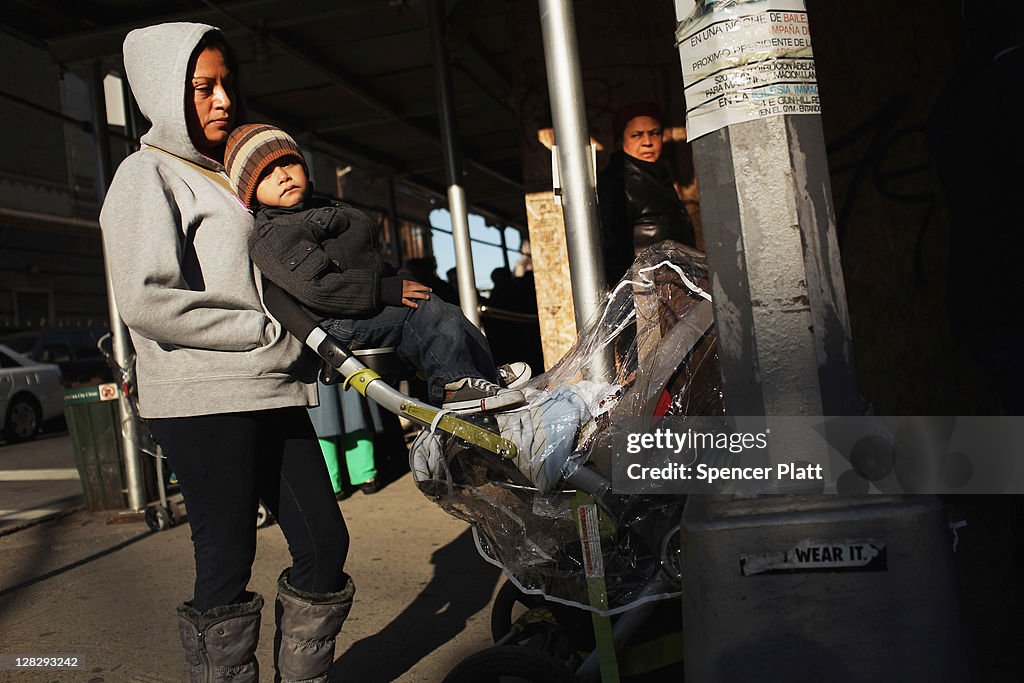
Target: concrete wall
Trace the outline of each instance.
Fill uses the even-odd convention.
[[[958,3],[895,3],[872,0],[859,2],[807,1],[822,101],[823,116],[860,388],[882,414],[960,414],[990,410],[975,368],[952,338],[945,312],[949,221],[926,140],[926,125],[937,96],[955,70],[965,38]]]
[[[0,126],[0,171],[6,177],[11,174],[54,184],[66,183],[67,177],[64,161],[64,148],[63,125],[54,119],[30,114],[29,110],[7,100],[0,100],[0,120],[6,125]],[[3,54],[4,67],[0,72],[0,88],[3,92],[51,109],[59,110],[61,105],[57,70],[46,52],[0,32],[0,54]],[[26,137],[32,140],[31,150],[26,149]]]
[[[0,216],[0,331],[41,326],[104,326],[108,324],[105,283],[103,273],[102,249],[96,228],[69,226]]]

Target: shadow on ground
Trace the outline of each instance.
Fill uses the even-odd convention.
[[[433,554],[431,562],[435,566],[433,577],[411,604],[379,633],[354,643],[334,663],[331,669],[331,680],[358,680],[367,683],[383,683],[395,680],[433,652],[463,631],[469,618],[489,604],[501,572],[497,568],[483,562],[476,551],[471,530],[467,530],[456,539]]]

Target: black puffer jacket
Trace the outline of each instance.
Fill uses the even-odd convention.
[[[394,276],[394,271],[380,256],[376,226],[364,212],[342,203],[309,198],[292,208],[260,207],[256,215],[256,224],[249,240],[250,257],[266,277],[293,296],[308,310],[319,318],[362,318],[374,315],[385,305],[401,305],[402,278]]]
[[[673,186],[671,176],[664,164],[636,159],[619,151],[612,154],[608,165],[598,178],[598,193],[606,277],[609,284],[614,284],[625,274],[637,254],[656,242],[671,239],[689,246],[696,246],[695,230],[688,215]]]

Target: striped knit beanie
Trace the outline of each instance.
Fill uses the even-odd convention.
[[[234,129],[226,142],[224,167],[232,187],[244,204],[251,209],[260,177],[264,170],[275,160],[288,156],[297,157],[305,166],[305,160],[299,147],[293,138],[281,129],[267,124],[245,124]]]

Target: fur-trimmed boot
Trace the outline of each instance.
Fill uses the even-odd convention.
[[[277,633],[275,640],[275,664],[277,672],[275,680],[284,683],[309,682],[326,683],[329,669],[334,659],[335,639],[350,611],[355,591],[351,577],[345,575],[346,584],[337,593],[317,594],[300,591],[288,583],[289,570],[285,570],[279,578],[275,613],[276,617]]]
[[[261,615],[265,600],[259,595],[251,592],[247,602],[215,607],[203,613],[186,603],[178,607],[179,633],[189,667],[189,680],[193,683],[204,683],[208,681],[230,681],[249,683],[259,683],[259,672],[255,652],[258,644]]]

